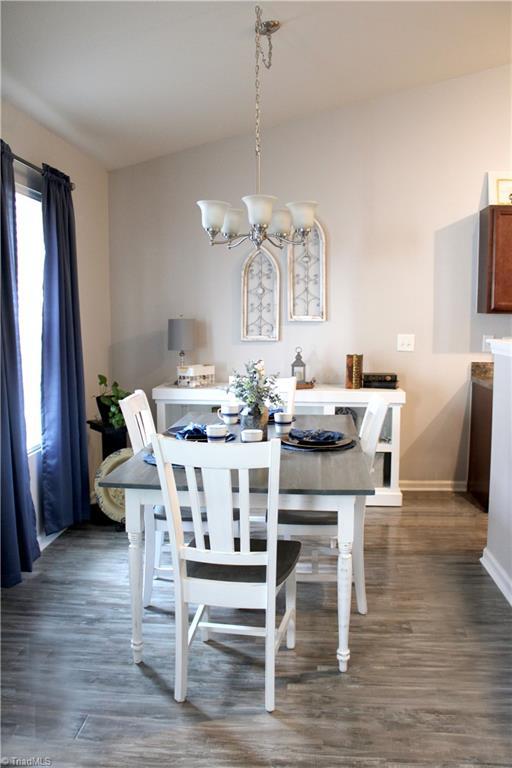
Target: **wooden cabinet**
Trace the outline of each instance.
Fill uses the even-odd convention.
[[[512,205],[491,205],[480,212],[479,263],[478,298],[478,313],[512,313]]]
[[[473,379],[472,384],[470,434],[470,444],[468,478],[468,491],[479,503],[487,512],[489,499],[491,452],[492,422],[493,387],[492,380],[479,381],[478,379]]]

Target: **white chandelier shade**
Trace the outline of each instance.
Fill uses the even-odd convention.
[[[269,226],[272,218],[273,205],[277,202],[277,198],[270,195],[255,194],[243,197],[242,200],[246,206],[250,225],[253,226]]]
[[[230,209],[230,204],[226,202],[215,200],[201,200],[196,203],[201,208],[202,220],[202,225],[205,230],[210,231],[208,230],[219,232],[222,228],[227,211]]]

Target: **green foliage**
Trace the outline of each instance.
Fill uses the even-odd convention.
[[[101,388],[100,399],[102,403],[109,406],[109,422],[111,426],[117,429],[125,426],[125,421],[118,402],[132,393],[125,390],[120,387],[117,381],[113,381],[109,389],[107,377],[102,374],[98,374],[98,384]]]
[[[275,375],[265,376],[264,365],[262,360],[250,361],[245,365],[246,371],[245,375],[234,372],[233,380],[229,389],[239,400],[246,404],[249,410],[258,410],[261,414],[267,406],[277,407],[283,404],[281,399],[277,391],[277,381]]]

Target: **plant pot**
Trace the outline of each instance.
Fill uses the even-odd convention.
[[[101,396],[97,396],[96,399],[97,407],[99,412],[100,418],[104,426],[110,427],[111,425],[109,420],[110,408],[109,404],[104,404],[101,400]]]
[[[250,409],[246,407],[241,411],[240,420],[241,430],[248,429],[261,429],[263,433],[263,440],[267,440],[267,428],[269,417],[269,412],[267,407],[264,407],[263,412],[262,412],[257,408]]]

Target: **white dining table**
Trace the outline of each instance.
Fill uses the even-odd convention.
[[[290,451],[282,448],[280,480],[279,508],[284,510],[337,511],[338,526],[337,545],[337,587],[338,645],[336,656],[340,672],[346,672],[350,656],[349,637],[352,585],[352,552],[355,516],[362,507],[356,504],[357,497],[374,495],[375,490],[367,464],[358,442],[353,421],[350,416],[315,416],[297,416],[296,428],[316,428],[337,430],[354,437],[355,446],[349,450],[308,452]],[[128,553],[132,624],[131,645],[134,663],[141,663],[143,656],[143,541],[145,505],[163,505],[163,500],[156,467],[146,462],[142,451],[115,469],[100,482],[101,487],[120,488],[125,490],[125,523],[129,544]],[[254,507],[265,509],[266,503],[266,479],[265,472],[251,472],[250,491]],[[184,425],[191,421],[206,423],[219,422],[215,413],[199,414],[187,414],[173,426]],[[181,503],[186,507],[188,498],[184,469],[175,468],[175,477]],[[268,438],[275,436],[275,428],[269,424]],[[230,428],[239,440],[239,426]]]

